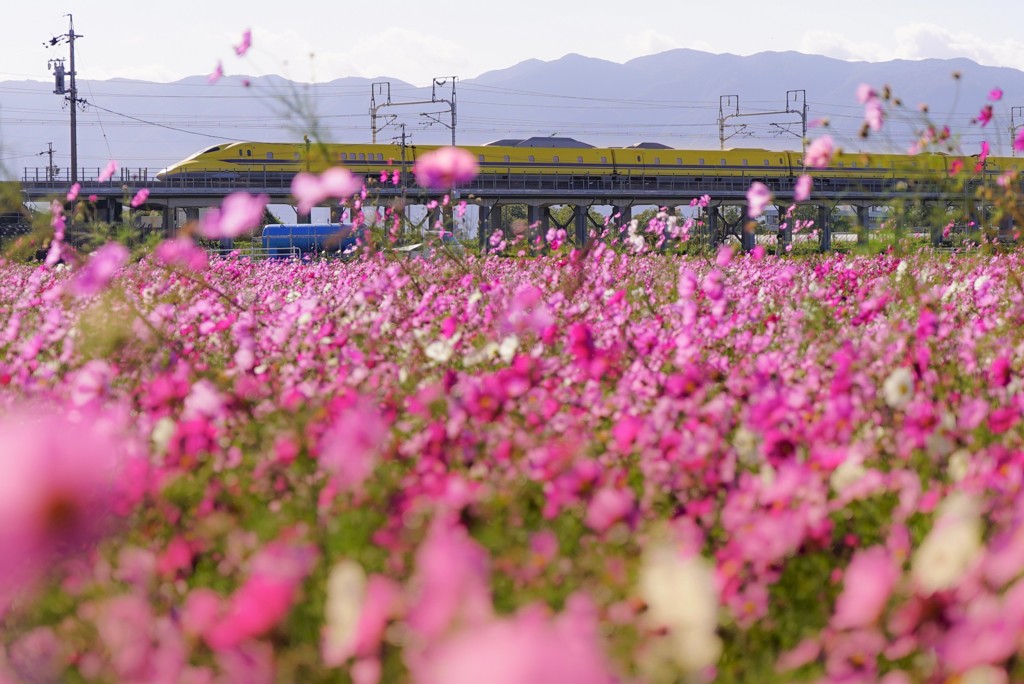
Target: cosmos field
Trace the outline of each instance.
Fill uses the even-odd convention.
[[[1,544],[3,681],[197,682],[351,681],[477,682],[565,682],[784,681],[991,682],[1017,680],[1024,621],[1024,539],[1020,507],[1023,295],[1020,255],[825,256],[795,259],[723,251],[713,260],[622,253],[599,247],[545,257],[296,262],[208,261],[199,250],[162,251],[112,272],[4,264],[0,300]]]

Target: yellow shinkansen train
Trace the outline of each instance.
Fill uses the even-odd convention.
[[[571,176],[633,178],[684,177],[698,179],[705,177],[743,177],[769,181],[795,178],[806,171],[801,152],[746,148],[721,151],[673,149],[656,143],[643,143],[629,147],[597,148],[569,138],[542,138],[503,140],[480,146],[459,146],[477,156],[481,176],[496,179],[521,176],[544,177]],[[369,178],[378,177],[382,170],[411,169],[418,157],[440,146],[429,145],[365,144],[333,144],[233,142],[208,148],[158,172],[158,180],[189,179],[226,180],[286,179],[301,171],[319,172],[338,164]],[[841,179],[851,184],[882,180],[926,180],[953,174],[960,164],[968,173],[974,169],[978,158],[933,154],[903,155],[848,153],[835,153],[828,168],[810,169],[815,179]],[[1018,158],[988,157],[984,168],[985,174],[998,174],[1018,166]]]

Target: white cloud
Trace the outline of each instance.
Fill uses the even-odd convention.
[[[640,32],[627,34],[622,42],[618,44],[622,49],[619,56],[623,61],[636,57],[654,54],[677,48],[684,47],[678,39],[652,29],[646,29]]]
[[[965,32],[959,33],[934,24],[922,23],[913,23],[894,28],[891,40],[885,43],[872,39],[858,40],[838,33],[822,30],[812,30],[805,32],[799,43],[799,51],[827,56],[850,61],[857,60],[876,62],[898,59],[918,60],[929,58],[946,59],[964,57],[985,65],[1024,69],[1024,43],[1011,39],[996,41]]]
[[[261,46],[266,54],[289,57],[281,70],[283,74],[300,81],[320,81],[352,76],[366,77],[391,76],[420,86],[429,85],[433,77],[456,75],[462,78],[474,77],[490,66],[482,64],[467,48],[447,38],[398,27],[390,27],[383,30],[369,32],[352,30],[340,33],[336,41],[314,47],[302,36],[292,31],[276,34],[270,31],[259,33]]]

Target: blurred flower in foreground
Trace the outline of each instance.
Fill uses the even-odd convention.
[[[150,191],[145,188],[141,188],[136,194],[131,201],[130,204],[132,208],[137,208],[144,204],[149,197]]]
[[[813,178],[809,175],[805,174],[800,176],[796,182],[794,192],[794,200],[798,202],[808,200],[810,197],[811,191],[813,187]]]
[[[191,270],[202,271],[208,267],[208,258],[205,251],[189,238],[176,238],[163,241],[155,248],[154,253],[158,260],[170,266],[182,266]]]
[[[755,181],[751,185],[746,194],[748,205],[748,214],[750,218],[755,218],[761,215],[766,207],[772,199],[772,195],[769,189],[765,184]]]
[[[109,160],[107,164],[100,173],[97,179],[101,183],[109,181],[117,170],[118,168],[117,162],[113,160]]]
[[[424,155],[417,160],[413,170],[418,184],[423,187],[434,189],[447,189],[458,183],[467,182],[473,179],[479,173],[479,167],[476,159],[472,153],[462,149],[448,146],[440,148]]]
[[[247,233],[259,225],[262,221],[264,210],[269,200],[268,196],[264,194],[254,196],[244,192],[236,192],[225,197],[220,208],[209,211],[203,218],[200,224],[199,233],[205,237],[214,239],[219,238],[235,238]]]
[[[577,682],[589,684],[609,684],[615,680],[610,673],[600,644],[596,611],[590,601],[581,594],[571,596],[562,615],[550,620],[541,606],[528,606],[511,618],[492,621],[478,628],[466,630],[436,646],[425,659],[414,666],[414,680],[419,684],[471,684],[482,681],[498,684],[560,684],[564,682]]]
[[[99,538],[105,528],[106,515],[115,491],[118,462],[118,443],[97,429],[92,416],[75,421],[49,413],[16,412],[5,416],[0,422],[0,443],[3,455],[0,465],[0,614],[4,612],[10,595],[59,558],[82,551]]]
[[[331,167],[318,176],[314,174],[303,172],[296,175],[293,179],[291,186],[292,193],[298,201],[298,212],[303,215],[328,198],[345,199],[361,191],[363,186],[363,179],[342,167]]]
[[[833,139],[829,136],[823,136],[813,141],[808,147],[805,156],[805,164],[810,167],[815,168],[825,168],[830,164],[834,149],[834,144]]]
[[[250,29],[247,29],[243,34],[241,43],[234,48],[237,56],[242,56],[246,54],[251,47],[252,43],[252,33]]]
[[[79,297],[85,297],[94,295],[102,291],[112,281],[118,270],[126,264],[130,256],[128,249],[119,243],[112,242],[105,245],[91,255],[89,260],[71,284],[71,288],[74,294]]]
[[[652,638],[649,653],[651,664],[657,667],[659,662],[670,661],[686,672],[695,672],[714,665],[718,660],[722,647],[721,641],[716,634],[719,604],[713,569],[708,561],[697,555],[685,558],[672,546],[660,544],[645,550],[639,576],[639,593],[648,608],[644,618],[652,630],[666,630],[664,636]]]

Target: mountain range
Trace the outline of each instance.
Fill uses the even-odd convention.
[[[456,141],[461,144],[482,144],[499,139],[545,136],[571,137],[596,146],[619,146],[652,141],[675,147],[718,149],[720,113],[732,116],[725,121],[726,147],[800,149],[802,127],[799,113],[806,98],[810,138],[823,134],[822,118],[839,145],[869,151],[905,152],[928,120],[953,128],[965,153],[974,154],[982,139],[989,141],[995,154],[1010,154],[1010,124],[1024,124],[1024,71],[980,65],[967,59],[873,62],[852,62],[793,52],[767,52],[746,56],[677,49],[619,63],[572,54],[553,61],[531,60],[456,82]],[[369,142],[371,89],[377,105],[392,104],[378,108],[378,142],[396,141],[403,123],[409,144],[444,144],[451,141],[450,120],[451,78],[426,89],[391,78],[344,78],[316,84],[297,83],[278,76],[230,76],[212,84],[202,75],[165,84],[121,79],[87,80],[88,64],[79,64],[79,97],[87,102],[78,113],[79,166],[99,169],[112,157],[125,168],[158,168],[226,140],[301,141],[305,135],[333,142]],[[0,86],[0,158],[8,176],[21,176],[47,166],[47,143],[53,143],[55,165],[65,170],[69,159],[69,118],[66,106],[49,81],[1,81]],[[881,90],[887,85],[902,105],[889,104],[885,129],[866,141],[858,136],[864,114],[855,92],[862,82]],[[996,117],[986,128],[973,121],[996,87],[1006,94],[994,104]]]

